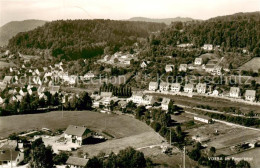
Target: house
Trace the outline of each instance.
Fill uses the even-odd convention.
[[[196,115],[195,117],[194,115],[194,120],[197,121],[198,121],[209,124],[211,122],[211,118],[206,116],[200,115]]]
[[[168,98],[163,98],[161,105],[162,109],[163,110],[167,111],[168,110],[169,102],[170,104],[170,99]]]
[[[214,96],[218,96],[219,95],[219,91],[218,90],[214,90],[211,95]]]
[[[81,146],[82,145],[84,140],[90,136],[90,130],[85,127],[81,126],[77,126],[69,125],[67,129],[65,130],[64,134],[64,138],[68,141],[72,143],[73,143],[77,144]]]
[[[4,103],[4,100],[1,96],[0,99],[0,105]]]
[[[184,88],[184,92],[187,93],[192,93],[194,88],[193,84],[185,84]]]
[[[206,83],[200,83],[196,85],[197,93],[200,93],[205,94],[206,92]]]
[[[165,71],[168,72],[172,72],[174,67],[174,65],[166,65],[165,67]]]
[[[43,94],[41,93],[45,92],[45,90],[46,88],[42,86],[40,86],[39,88],[38,86],[37,93],[38,95]]]
[[[201,48],[207,51],[209,51],[213,50],[213,45],[211,44],[203,44],[205,45]]]
[[[140,68],[146,68],[147,67],[149,63],[147,61],[143,61],[140,66],[142,67]]]
[[[112,97],[113,95],[113,93],[111,92],[101,92],[100,95],[102,97]]]
[[[220,76],[222,74],[221,69],[222,71],[222,67],[220,66],[215,66],[212,73],[213,75],[217,75]]]
[[[196,58],[194,62],[194,65],[201,65],[202,63],[202,58]]]
[[[171,84],[171,89],[169,89],[173,92],[180,92],[181,87],[180,83],[175,83]]]
[[[3,80],[3,83],[6,84],[10,84],[12,80],[13,77],[11,76],[5,76]]]
[[[88,73],[84,75],[84,79],[87,80],[89,80],[95,77],[94,73],[90,72],[88,72]]]
[[[70,156],[66,162],[66,165],[70,168],[84,168],[87,164],[89,160],[89,159],[82,158]]]
[[[205,67],[205,71],[209,73],[212,73],[214,71],[215,65],[208,65],[208,63]]]
[[[49,88],[49,92],[53,95],[55,95],[55,94],[60,92],[60,86],[50,86]]]
[[[165,82],[161,82],[160,85],[160,91],[168,91],[169,89],[169,83]]]
[[[256,97],[256,91],[254,90],[246,90],[245,95],[245,100],[249,101],[254,102]]]
[[[188,65],[186,64],[180,64],[179,69],[180,73],[181,71],[186,72],[187,70]]]
[[[231,87],[230,90],[230,97],[237,98],[239,97],[240,93],[240,88],[236,87]]]
[[[127,99],[127,103],[128,102],[132,101],[133,103],[145,105],[150,105],[154,103],[155,101],[153,96],[144,95],[142,92],[134,92],[131,97]]]
[[[13,140],[9,140],[3,144],[0,149],[0,167],[15,167],[24,160],[24,153],[21,151],[23,151],[18,145],[17,141]]]
[[[150,91],[154,91],[158,89],[159,85],[158,82],[150,82],[149,85],[149,89]]]

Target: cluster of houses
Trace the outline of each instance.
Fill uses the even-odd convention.
[[[103,60],[100,60],[101,62],[109,64],[116,64],[129,65],[131,64],[131,60],[135,60],[137,59],[136,54],[126,54],[122,52],[117,52],[112,55],[108,55],[104,56]]]
[[[149,91],[169,92],[177,93],[181,92],[182,88],[181,84],[179,83],[174,83],[160,82],[160,84],[157,82],[150,82],[149,85]],[[191,94],[192,93],[196,90],[197,93],[200,94],[207,94],[207,84],[205,83],[198,83],[194,88],[194,84],[188,83],[190,84],[185,84],[185,86],[183,88],[183,92]],[[254,90],[246,90],[245,95],[244,93],[245,100],[252,102],[256,101],[256,91]],[[228,97],[233,98],[241,98],[241,94],[240,89],[239,87],[231,87],[230,90]],[[209,90],[208,95],[217,96],[219,96],[219,92],[220,91],[216,90],[211,91],[211,87],[209,87]]]

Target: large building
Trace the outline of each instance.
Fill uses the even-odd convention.
[[[194,116],[194,120],[197,121],[204,122],[202,123],[207,123],[207,124],[211,122],[211,118],[206,116],[199,115],[195,115],[197,116]]]
[[[90,136],[90,130],[85,127],[81,126],[77,126],[69,125],[65,132],[64,137],[67,141],[77,144],[80,146],[82,145],[84,140],[88,137]]]
[[[209,51],[213,50],[213,45],[211,44],[204,44],[204,46],[202,48],[207,51]]]
[[[89,159],[81,158],[70,156],[66,162],[66,165],[70,168],[82,168],[86,167],[87,163],[88,163]]]
[[[127,99],[127,102],[133,101],[131,102],[141,105],[151,105],[155,102],[154,97],[149,95],[145,95],[141,92],[134,92],[131,97]]]

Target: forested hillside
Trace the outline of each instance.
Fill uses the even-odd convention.
[[[20,32],[24,32],[35,29],[36,27],[44,25],[46,22],[47,21],[37,20],[25,20],[23,21],[13,21],[8,23],[4,25],[0,28],[0,46],[3,46],[8,44],[9,39],[10,39],[18,33]]]
[[[168,54],[160,50],[168,46],[175,46],[181,43],[193,43],[196,47],[200,47],[206,44],[220,45],[224,51],[231,51],[238,48],[243,48],[253,52],[254,56],[260,56],[260,12],[255,12],[253,13],[240,13],[232,15],[213,18],[206,21],[198,22],[189,22],[185,23],[177,22],[179,23],[174,23],[169,27],[161,32],[158,36],[155,36],[151,39],[149,48],[153,48],[153,54],[158,56],[159,55]]]
[[[148,37],[151,32],[155,32],[167,26],[164,24],[141,22],[118,21],[108,20],[61,20],[47,23],[43,26],[28,32],[20,33],[10,40],[8,45],[11,49],[18,50],[21,52],[36,49],[51,49],[53,57],[58,57],[62,59],[74,60],[80,58],[89,58],[93,57],[97,55],[103,54],[104,48],[108,48],[112,51],[117,51],[120,47],[125,46],[131,45],[136,42],[138,38],[144,38]]]

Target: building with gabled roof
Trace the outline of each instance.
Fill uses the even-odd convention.
[[[170,99],[168,98],[163,98],[162,102],[161,103],[162,110],[168,111],[166,110],[168,110],[169,102],[170,104]]]
[[[70,156],[66,162],[66,165],[70,168],[84,168],[87,164],[89,160],[89,159],[82,158]]]
[[[77,126],[69,125],[67,129],[66,129],[64,133],[64,137],[67,141],[77,144],[81,146],[83,142],[83,140],[90,136],[91,131],[85,127],[81,126]]]
[[[205,94],[206,92],[207,87],[206,83],[199,83],[196,85],[197,93]]]
[[[150,91],[154,91],[158,89],[159,85],[158,82],[150,82],[149,85],[149,89]]]
[[[173,92],[180,92],[181,87],[180,83],[172,83],[171,85],[171,89],[169,89]]]
[[[168,91],[169,89],[169,83],[165,82],[161,82],[160,85],[160,91]]]
[[[185,84],[184,88],[184,92],[187,93],[192,93],[194,88],[193,84]]]
[[[239,98],[240,94],[240,88],[238,87],[231,87],[230,90],[230,97],[237,98]]]
[[[186,64],[180,64],[179,69],[180,72],[186,72],[188,67],[188,65]]]
[[[245,100],[249,101],[254,102],[256,97],[256,91],[254,90],[246,90],[245,95]]]
[[[3,83],[8,84],[10,84],[12,80],[13,77],[11,76],[5,76],[3,80]]]
[[[194,65],[201,65],[203,60],[201,59],[203,58],[195,58]]]
[[[165,66],[165,71],[168,72],[172,72],[173,71],[174,65],[170,64],[169,64]]]

